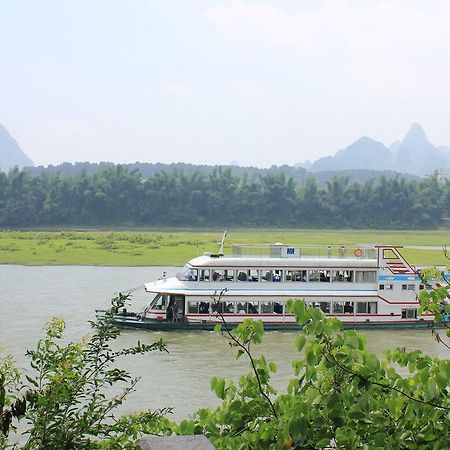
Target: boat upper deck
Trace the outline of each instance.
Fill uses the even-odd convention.
[[[296,258],[329,259],[329,258],[350,259],[377,259],[379,246],[372,244],[367,244],[349,247],[342,245],[323,245],[319,246],[303,245],[290,245],[279,243],[274,244],[260,245],[250,245],[234,244],[232,247],[232,255],[235,257]]]
[[[209,267],[213,268],[226,267],[277,267],[281,268],[286,267],[346,267],[378,268],[378,247],[372,245],[347,248],[343,246],[290,246],[282,244],[273,244],[269,245],[233,245],[233,254],[229,256],[206,254],[193,259],[188,263],[193,268]]]

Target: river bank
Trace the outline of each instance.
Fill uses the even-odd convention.
[[[0,231],[0,264],[41,265],[80,265],[103,266],[180,266],[190,259],[207,251],[216,253],[222,232],[209,230],[131,231],[84,231],[68,230],[66,231]],[[450,242],[450,238],[447,230],[418,231],[414,230],[302,230],[270,229],[238,229],[229,230],[224,252],[231,252],[231,244],[265,244],[277,242],[288,243],[292,245],[343,245],[351,250],[360,244],[369,243],[392,244],[404,246],[402,253],[413,265],[444,265],[448,263],[442,251],[442,246]]]

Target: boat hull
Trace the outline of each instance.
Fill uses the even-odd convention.
[[[163,320],[143,319],[126,317],[122,318],[116,316],[112,321],[117,327],[124,328],[140,329],[152,331],[213,331],[217,323],[208,321],[202,322],[171,322]],[[343,329],[350,329],[365,330],[370,329],[430,329],[436,326],[433,322],[427,321],[416,321],[414,322],[361,322],[343,323]],[[291,323],[265,323],[263,328],[267,331],[279,330],[283,331],[298,330],[302,329],[298,324],[290,322]],[[235,322],[227,322],[226,326],[230,329],[234,328],[240,324]]]

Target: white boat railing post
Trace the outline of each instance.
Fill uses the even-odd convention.
[[[223,256],[224,254],[224,244],[227,233],[226,229],[225,231],[224,229],[223,234],[219,249],[219,256]]]

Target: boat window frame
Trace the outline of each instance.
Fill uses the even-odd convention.
[[[416,308],[402,308],[401,311],[401,316],[402,320],[409,319],[417,319],[418,313],[418,309]],[[410,317],[411,315],[412,312],[412,317]]]
[[[354,303],[358,306],[356,306],[355,314],[358,315],[374,315],[378,314],[378,302],[376,301],[357,301]],[[365,311],[359,311],[359,306],[365,305]]]
[[[248,314],[257,315],[261,314],[260,313],[260,302],[256,300],[252,300],[248,301]],[[255,308],[255,311],[250,311],[251,308]]]
[[[377,281],[377,271],[375,270],[355,270],[355,283],[376,283]],[[359,274],[363,274],[360,280]]]
[[[199,277],[198,269],[193,267],[188,264],[186,264],[177,272],[175,276],[181,281],[186,281],[193,282],[198,281]]]
[[[188,314],[199,314],[200,304],[201,302],[198,300],[188,300],[187,303],[187,308]],[[191,311],[191,305],[193,304],[196,303],[197,305],[196,311]]]
[[[320,309],[323,313],[327,314],[331,314],[332,306],[332,302],[327,300],[313,300],[309,302],[311,306]]]
[[[287,282],[307,282],[308,273],[307,269],[288,268],[284,268],[284,281]]]
[[[233,300],[224,300],[224,306],[223,308],[224,314],[235,314],[236,308],[236,302]],[[230,305],[231,307],[233,309],[230,309]]]
[[[199,269],[199,281],[202,282],[210,282],[211,280],[211,272],[210,268],[203,268]],[[207,278],[206,276],[207,273]]]
[[[169,295],[167,294],[162,293],[158,293],[152,300],[149,305],[149,310],[166,311],[168,305]],[[163,307],[159,308],[155,307],[156,306],[156,302],[161,299],[162,299],[162,303]]]
[[[355,278],[355,270],[351,269],[338,269],[336,270],[332,270],[331,273],[331,282],[334,283],[353,283]],[[346,277],[345,272],[349,272],[347,276]]]

